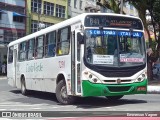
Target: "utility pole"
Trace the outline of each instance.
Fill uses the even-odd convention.
[[[37,12],[38,16],[38,32],[40,29],[40,20],[41,14],[41,10],[38,6]]]
[[[120,10],[120,14],[123,14],[123,0],[121,0]]]
[[[38,8],[37,12],[38,16],[38,31],[44,28],[45,28],[45,24],[43,22],[42,24],[43,20],[39,19],[42,17],[41,10],[41,8]],[[41,21],[42,21],[42,22],[41,23]]]

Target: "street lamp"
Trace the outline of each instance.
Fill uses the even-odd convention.
[[[41,13],[41,8],[39,8],[37,9],[38,19],[38,31],[44,28],[45,28],[45,24],[43,23],[41,23],[40,19],[42,14]]]

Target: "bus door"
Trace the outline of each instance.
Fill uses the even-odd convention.
[[[13,78],[14,84],[13,82],[14,86],[15,88],[17,84],[16,85],[17,77],[17,57],[18,45],[16,45],[14,46],[13,55]]]
[[[81,93],[81,75],[80,77],[81,73],[80,75],[81,71],[80,73],[81,69],[81,59],[79,58],[82,58],[81,53],[82,53],[81,48],[81,46],[77,40],[77,33],[80,31],[74,31],[73,33],[72,31],[72,35],[71,50],[71,90],[72,94],[80,95]]]

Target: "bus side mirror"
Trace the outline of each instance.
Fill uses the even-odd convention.
[[[84,44],[84,34],[80,32],[78,32],[77,35],[77,39],[79,43],[80,44]]]

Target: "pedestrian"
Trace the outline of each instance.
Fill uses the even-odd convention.
[[[6,74],[6,65],[4,64],[3,63],[1,67],[2,69],[2,74]]]
[[[149,48],[147,51],[147,72],[148,78],[149,80],[153,80],[153,70],[152,72],[153,67],[152,69],[153,63],[153,59],[152,55],[153,53],[152,48]]]

